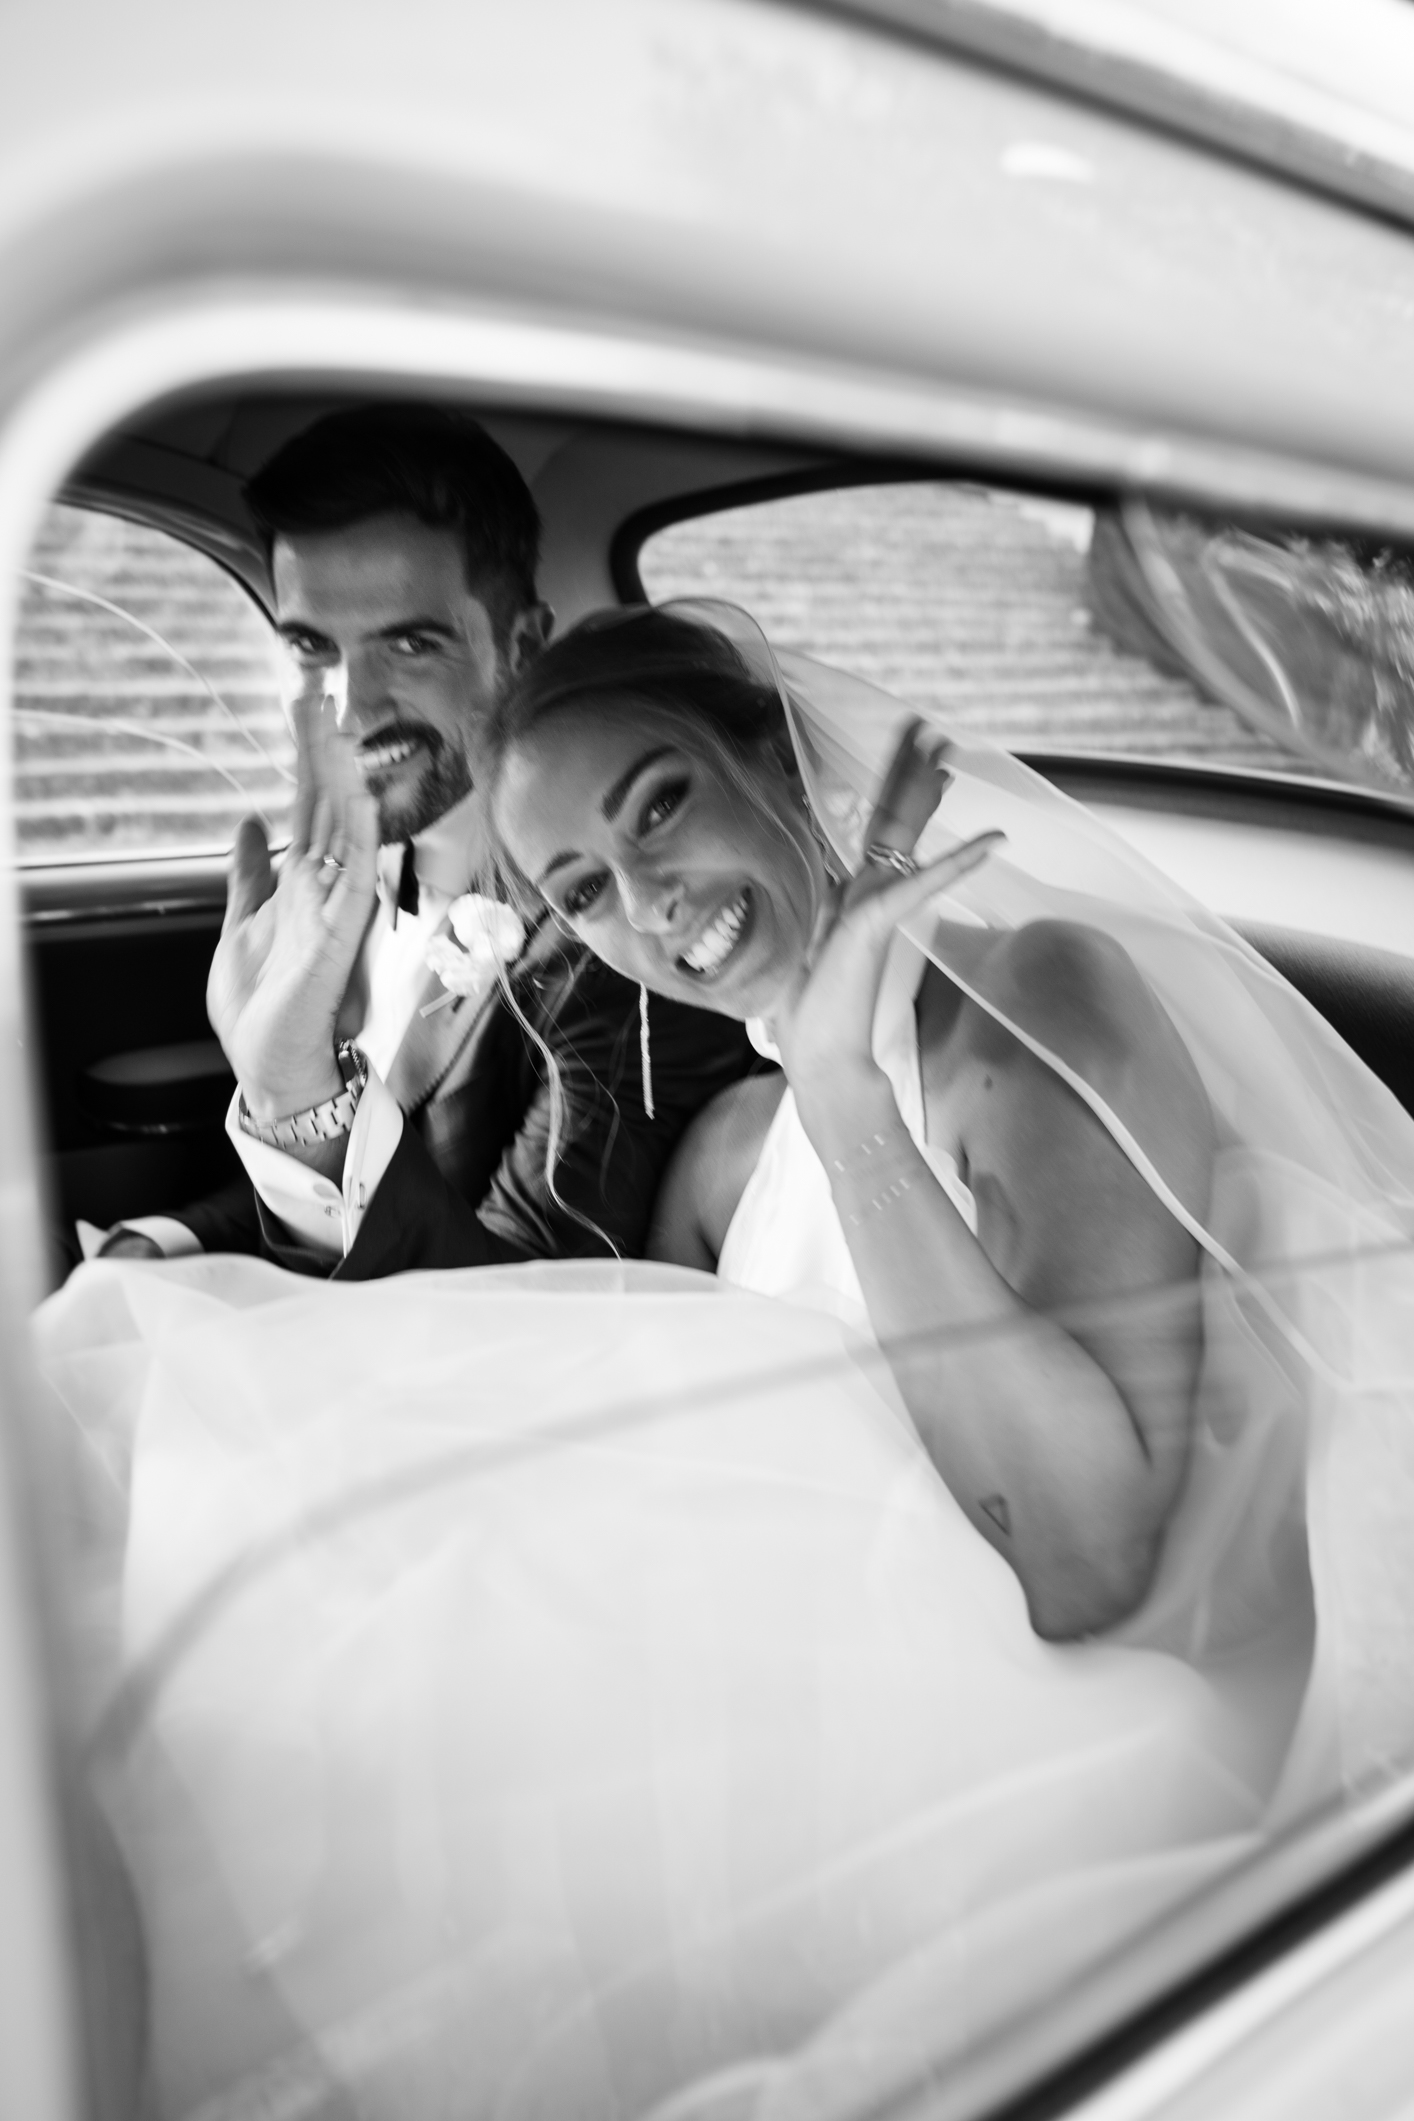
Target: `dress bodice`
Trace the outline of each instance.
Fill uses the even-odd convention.
[[[719,1277],[738,1286],[829,1312],[866,1333],[870,1331],[867,1309],[824,1167],[804,1131],[791,1090],[787,1088],[726,1234],[718,1264]],[[873,1028],[873,1056],[890,1081],[904,1124],[933,1173],[975,1235],[976,1205],[949,1151],[928,1141],[914,1004],[928,960],[905,936],[896,934],[887,961]],[[761,1051],[770,1050],[764,1039],[752,1033]]]

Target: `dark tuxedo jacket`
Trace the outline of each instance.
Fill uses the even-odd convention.
[[[649,1015],[654,1119],[647,1118],[642,1095],[638,990],[546,921],[537,929],[510,975],[514,1009],[498,985],[480,1003],[463,997],[413,1017],[387,1080],[406,1115],[401,1140],[363,1216],[350,1254],[334,1261],[305,1245],[271,1215],[244,1178],[213,1198],[176,1211],[208,1251],[257,1252],[298,1271],[359,1281],[399,1272],[549,1257],[642,1253],[656,1192],[673,1149],[688,1122],[711,1097],[757,1065],[741,1024],[650,996]],[[563,1111],[552,1187],[545,1167],[556,1103],[544,1047],[554,1055],[561,1082]],[[431,974],[426,999],[435,1001],[446,991]]]

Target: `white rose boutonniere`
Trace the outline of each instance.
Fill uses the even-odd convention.
[[[524,922],[511,907],[476,893],[467,893],[453,901],[447,913],[453,936],[438,934],[428,942],[424,957],[447,991],[419,1012],[425,1017],[451,1001],[469,996],[479,999],[488,991],[502,967],[518,958],[525,941]]]

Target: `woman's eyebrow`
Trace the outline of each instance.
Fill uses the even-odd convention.
[[[650,750],[638,758],[612,785],[601,801],[601,812],[607,822],[613,823],[631,787],[639,776],[660,759],[671,754],[673,747],[664,743]]]
[[[540,891],[553,873],[576,860],[578,856],[572,851],[562,851],[554,856],[542,871],[534,886]]]
[[[617,816],[630,790],[640,775],[662,758],[672,754],[672,745],[659,745],[640,756],[607,790],[601,802],[601,812],[606,821],[612,823]],[[554,856],[541,872],[535,887],[541,890],[552,873],[579,858],[573,851],[562,851]]]

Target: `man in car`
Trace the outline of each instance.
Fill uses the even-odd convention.
[[[643,1017],[640,993],[544,920],[510,954],[504,983],[486,969],[487,945],[507,946],[508,913],[476,898],[484,850],[475,787],[478,735],[501,689],[540,648],[552,621],[536,587],[540,521],[514,464],[477,423],[427,407],[383,407],[337,412],[296,437],[251,481],[246,498],[269,548],[277,626],[306,675],[298,816],[312,817],[320,764],[349,772],[347,742],[378,813],[378,900],[343,1000],[305,980],[271,1012],[270,951],[290,907],[276,892],[263,830],[247,819],[234,853],[227,920],[212,973],[213,1018],[241,1082],[227,1125],[249,1179],[171,1215],[121,1224],[103,1245],[104,1256],[157,1257],[201,1250],[259,1251],[291,1268],[352,1278],[531,1257],[641,1251],[659,1179],[682,1129],[707,1099],[747,1070],[751,1053],[737,1024],[655,998]],[[331,739],[318,703],[327,689],[339,699],[340,738]]]

